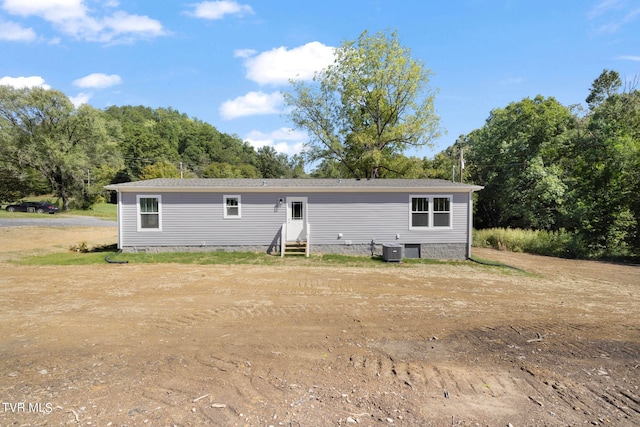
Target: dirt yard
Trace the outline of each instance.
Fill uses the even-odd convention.
[[[55,228],[0,228],[0,425],[191,426],[379,426],[640,426],[640,267],[475,250],[476,255],[521,267],[532,274],[471,264],[426,266],[388,265],[372,268],[159,265],[19,266],[7,261],[33,252],[62,251],[85,240],[91,245],[115,242],[115,228]]]

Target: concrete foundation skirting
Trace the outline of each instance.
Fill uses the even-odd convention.
[[[468,247],[466,243],[445,243],[441,244],[420,244],[420,258],[439,259],[465,260],[469,257],[467,251]]]
[[[464,260],[468,258],[467,253],[467,247],[466,243],[438,243],[436,244],[420,244],[420,258],[431,259]],[[370,244],[336,245],[325,245],[321,244],[317,245],[312,244],[310,248],[310,253],[331,253],[349,255],[366,255],[371,256],[372,253]],[[374,255],[382,256],[383,252],[383,243],[378,243],[374,245]],[[404,245],[400,245],[403,246],[403,259],[405,256],[404,249]],[[395,244],[395,242],[388,242]]]
[[[173,252],[214,252],[218,251],[235,252],[256,252],[280,254],[280,250],[279,246],[256,245],[246,246],[153,246],[123,247],[122,251],[126,253],[150,253]],[[467,259],[467,245],[464,243],[435,243],[433,244],[420,244],[420,258],[462,260]],[[372,252],[371,244],[354,244],[350,245],[342,244],[315,244],[311,243],[310,250],[310,254],[339,254],[350,255],[371,256]],[[383,243],[374,244],[373,254],[381,257],[383,250]]]

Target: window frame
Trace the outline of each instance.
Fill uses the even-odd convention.
[[[409,229],[424,230],[429,229],[432,223],[431,220],[431,201],[428,195],[410,195],[409,200]],[[418,213],[427,214],[427,226],[413,226],[413,213]],[[426,199],[427,205],[427,211],[413,211],[413,199]]]
[[[241,195],[223,195],[223,205],[222,203],[223,211],[223,219],[242,219],[242,210]],[[229,215],[227,209],[228,207],[226,202],[230,199],[237,199],[237,203],[238,213],[237,215]]]
[[[162,231],[162,196],[158,194],[137,194],[136,197],[137,224],[137,231],[142,232],[157,232]],[[147,212],[141,212],[140,199],[153,199],[157,199],[158,211],[157,213],[158,217],[158,228],[142,228],[142,214],[150,214]]]
[[[409,194],[408,209],[408,225],[409,230],[418,231],[426,231],[449,230],[453,229],[453,212],[454,208],[453,199],[453,195],[449,194]],[[425,198],[428,202],[428,226],[414,226],[412,214],[414,213],[413,208],[413,198]],[[435,216],[435,204],[434,199],[449,199],[449,208],[448,212],[449,216],[449,226],[437,226],[434,224]],[[438,212],[444,212],[443,210]]]
[[[431,211],[430,211],[433,217],[433,221],[432,224],[433,228],[438,229],[452,229],[452,209],[453,205],[452,196],[440,195],[434,195],[432,198],[433,205]],[[436,225],[435,217],[438,213],[440,214],[444,213],[448,214],[449,221],[447,226],[440,226]],[[446,211],[436,211],[435,199],[448,199],[448,205],[449,209]]]

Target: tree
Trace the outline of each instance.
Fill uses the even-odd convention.
[[[238,165],[234,165],[224,162],[213,162],[203,170],[202,177],[207,178],[258,178],[259,172],[251,165],[244,164]]]
[[[556,230],[561,227],[564,215],[563,206],[565,202],[567,186],[565,180],[565,175],[570,143],[567,139],[576,123],[571,111],[553,98],[545,98],[539,95],[533,99],[527,98],[519,102],[509,104],[506,108],[493,110],[483,127],[470,133],[466,138],[470,147],[465,153],[468,171],[472,181],[485,186],[484,190],[478,193],[476,224],[481,227],[514,227]]]
[[[179,168],[174,164],[170,162],[166,161],[161,161],[146,166],[141,170],[139,178],[143,180],[159,178],[179,178],[181,177]]]
[[[460,164],[461,152],[468,152],[469,141],[464,135],[460,135],[454,144],[448,147],[443,151],[435,155],[433,160],[423,159],[423,168],[427,176],[431,178],[460,181]],[[464,183],[468,178],[468,171],[464,168],[462,180]]]
[[[291,177],[292,173],[288,157],[285,153],[278,153],[273,147],[265,145],[257,149],[257,162],[258,168],[263,178],[287,178]]]
[[[23,170],[19,170],[8,163],[0,164],[0,200],[11,202],[16,201],[30,194],[35,193],[39,194],[45,192],[50,189],[48,182],[42,180],[38,173],[31,169]]]
[[[348,41],[335,51],[335,62],[324,70],[317,73],[310,84],[300,81],[292,81],[292,90],[283,94],[286,103],[292,108],[290,118],[296,127],[308,130],[310,138],[304,155],[309,162],[326,161],[338,161],[352,177],[377,177],[381,168],[388,167],[393,157],[408,148],[430,145],[432,139],[438,135],[438,119],[433,106],[434,94],[429,88],[430,71],[419,61],[412,58],[409,49],[401,45],[396,32],[370,35],[365,30],[356,41]]]
[[[256,166],[256,152],[248,143],[233,135],[223,134],[211,125],[183,114],[171,108],[161,108],[153,109],[141,106],[113,106],[106,109],[107,114],[121,123],[124,135],[120,150],[126,162],[126,169],[121,175],[127,176],[129,180],[140,179],[142,170],[150,164],[161,162],[169,162],[175,164],[183,163],[183,165],[198,176],[202,176],[204,170],[213,162],[228,163],[234,165]]]
[[[601,96],[587,118],[586,131],[576,139],[572,155],[572,172],[571,195],[575,208],[571,212],[570,218],[593,254],[623,255],[633,251],[640,252],[640,203],[638,195],[640,191],[640,91],[636,90],[622,93],[616,92],[622,86],[614,80],[611,90],[596,90]],[[599,87],[601,82],[613,73],[606,70],[594,82],[593,87]]]
[[[69,210],[71,197],[82,198],[87,170],[105,165],[117,166],[123,164],[117,149],[119,126],[108,120],[104,113],[85,104],[76,110],[67,97],[59,91],[40,88],[30,88],[16,89],[6,86],[0,86],[0,162],[10,163],[17,170],[33,169],[48,181],[56,194],[62,199],[63,209]]]
[[[622,84],[619,73],[613,70],[604,69],[598,78],[594,80],[589,95],[586,99],[586,101],[592,111],[595,109],[605,100],[618,91]]]

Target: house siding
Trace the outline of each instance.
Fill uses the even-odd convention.
[[[269,245],[279,233],[285,214],[283,208],[277,209],[274,197],[268,194],[242,194],[242,218],[224,219],[223,196],[232,193],[158,193],[162,198],[161,210],[162,214],[162,231],[149,230],[137,231],[137,218],[136,193],[126,193],[122,193],[122,247],[172,246],[249,245]],[[137,193],[141,194],[158,195],[153,193]]]
[[[314,247],[325,252],[366,252],[372,240],[377,243],[420,244],[425,248],[447,245],[442,247],[466,248],[468,241],[468,213],[469,193],[440,193],[452,197],[452,227],[447,229],[410,230],[409,223],[410,195],[421,194],[437,197],[439,193],[394,192],[328,193],[298,192],[292,191],[268,193],[241,192],[241,207],[242,217],[238,219],[224,219],[223,214],[223,197],[238,192],[188,192],[184,192],[131,192],[121,193],[120,246],[123,250],[156,250],[185,247],[207,249],[218,249],[243,247],[279,250],[279,238],[282,224],[286,222],[286,206],[278,206],[278,199],[297,196],[308,197],[307,220],[310,226],[310,249],[314,253]],[[138,230],[136,195],[161,195],[162,231]],[[452,258],[465,258],[459,250],[452,256],[445,256]],[[423,258],[435,251],[423,249]]]

